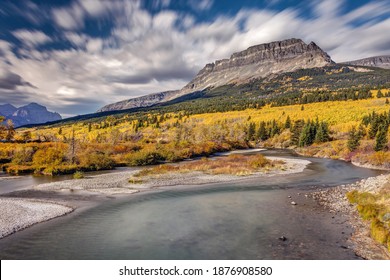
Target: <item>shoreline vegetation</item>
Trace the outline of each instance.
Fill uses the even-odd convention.
[[[361,180],[352,184],[343,185],[313,192],[311,195],[319,204],[328,209],[330,213],[344,215],[347,219],[348,223],[353,227],[354,232],[351,238],[353,245],[353,249],[357,254],[365,259],[390,259],[390,209],[389,205],[390,193],[390,175],[386,174]]]
[[[260,154],[243,156],[245,155],[231,154],[226,157],[212,158],[208,158],[204,157],[197,161],[185,162],[181,164],[165,164],[141,170],[132,176],[129,181],[131,183],[141,183],[144,178],[155,179],[162,179],[164,174],[177,175],[195,172],[200,172],[204,174],[215,175],[223,175],[246,176],[258,173],[267,173],[273,171],[282,170],[282,171],[286,170],[285,162],[281,160],[270,160]]]

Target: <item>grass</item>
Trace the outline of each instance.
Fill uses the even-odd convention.
[[[73,178],[76,179],[81,179],[85,177],[84,174],[85,173],[81,171],[77,171],[73,174]]]
[[[267,159],[262,155],[231,155],[215,159],[203,158],[201,160],[183,163],[182,164],[172,165],[165,164],[141,170],[133,176],[136,177],[140,177],[152,175],[157,175],[175,172],[180,173],[186,173],[196,171],[202,172],[206,174],[216,175],[223,174],[242,176],[250,175],[257,172],[263,172],[278,168],[282,168],[283,161],[272,161]]]
[[[390,183],[386,183],[381,189],[381,190],[375,193],[367,192],[360,192],[356,190],[347,193],[347,197],[350,203],[357,205],[357,209],[360,215],[363,219],[371,222],[371,228],[370,233],[372,238],[378,242],[385,245],[390,252],[390,221],[383,218],[390,214]]]

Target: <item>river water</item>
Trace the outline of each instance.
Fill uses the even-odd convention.
[[[315,189],[350,183],[362,178],[379,175],[380,171],[359,168],[345,162],[327,159],[308,158],[312,162],[303,173],[257,179],[244,179],[238,182],[167,188],[108,201],[80,213],[76,213],[37,225],[0,240],[0,259],[7,259],[354,259],[358,258],[351,249],[347,239],[351,232],[344,217],[330,213],[320,207],[311,199],[303,195]],[[267,155],[297,157],[291,151],[270,151],[262,152]],[[299,204],[293,207],[288,195]],[[285,236],[287,240],[279,240],[280,236]]]

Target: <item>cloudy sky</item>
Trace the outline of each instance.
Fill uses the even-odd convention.
[[[233,52],[245,49],[252,45],[291,38],[302,38],[307,44],[312,40],[330,54],[334,61],[338,62],[378,55],[390,54],[390,1],[330,0],[285,0],[250,1],[246,0],[153,0],[147,1],[125,0],[39,0],[0,0],[0,104],[11,103],[17,106],[37,101],[51,110],[61,113],[64,117],[93,112],[106,104],[155,92],[181,88],[208,62],[227,57]]]

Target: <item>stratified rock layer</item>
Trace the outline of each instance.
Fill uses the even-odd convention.
[[[325,52],[313,42],[306,44],[301,39],[291,39],[253,46],[243,51],[232,54],[229,59],[224,59],[208,64],[197,74],[193,80],[180,90],[158,93],[127,100],[105,106],[99,110],[99,112],[106,111],[130,109],[131,108],[151,106],[155,104],[162,103],[190,93],[203,90],[207,88],[220,86],[233,83],[243,83],[256,78],[262,78],[274,74],[294,71],[298,69],[319,67],[334,64],[329,55]]]
[[[390,69],[390,55],[386,55],[388,56],[379,56],[371,57],[353,61],[345,62],[342,63],[344,64],[355,65],[360,66],[364,66],[377,67],[386,69]]]

